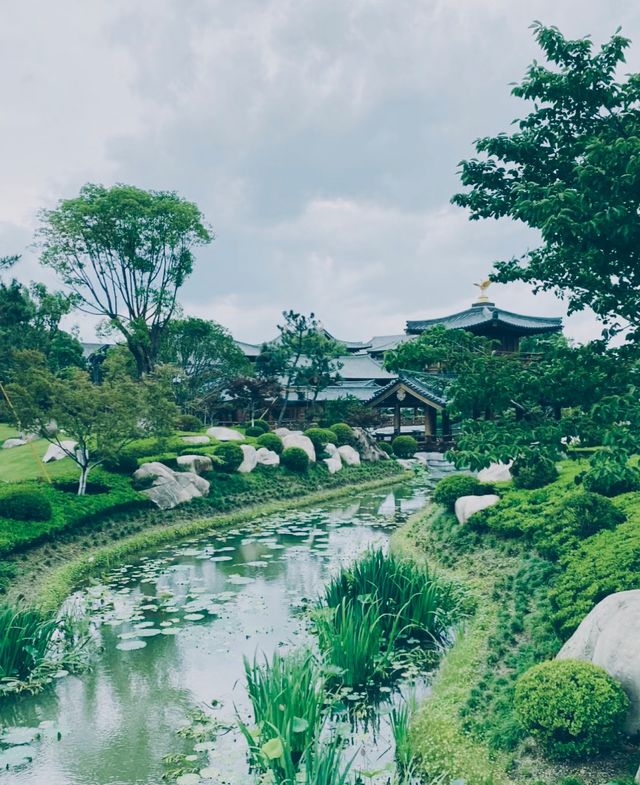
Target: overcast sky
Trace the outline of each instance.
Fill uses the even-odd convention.
[[[619,27],[636,42],[628,54],[629,71],[640,70],[640,4],[634,0],[172,0],[0,0],[0,254],[23,253],[18,277],[55,282],[30,249],[38,210],[75,195],[85,182],[128,183],[151,189],[170,189],[198,203],[217,235],[214,244],[198,252],[197,268],[180,295],[185,312],[221,321],[240,339],[256,341],[273,337],[281,310],[315,311],[334,336],[355,340],[402,331],[406,318],[428,318],[468,306],[475,297],[473,283],[490,272],[492,260],[518,254],[537,241],[534,235],[509,222],[469,222],[464,211],[448,204],[457,187],[456,163],[471,154],[474,137],[503,131],[527,106],[509,96],[509,83],[520,79],[538,51],[528,28],[534,18],[555,25],[572,38],[590,33],[598,44]],[[493,287],[492,296],[503,307],[543,315],[564,315],[564,304],[550,295],[533,296],[526,286]],[[597,324],[587,313],[570,318],[566,332],[580,340],[598,334]],[[82,337],[92,338],[92,325],[82,322]]]

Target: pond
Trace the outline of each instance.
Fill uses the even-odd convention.
[[[0,707],[0,727],[5,728],[0,747],[1,782],[34,785],[158,785],[165,770],[163,755],[193,752],[193,743],[175,734],[202,707],[222,724],[233,726],[236,712],[248,716],[242,658],[293,649],[309,640],[304,609],[317,598],[329,575],[372,546],[385,546],[393,529],[427,501],[430,486],[418,480],[386,490],[356,492],[346,500],[262,518],[254,525],[184,541],[143,556],[112,571],[102,584],[75,595],[69,602],[89,606],[100,654],[95,657],[92,668],[78,676],[62,674],[55,686],[38,695],[7,699]],[[240,785],[251,782],[246,763],[246,743],[235,730],[221,733],[203,759],[214,775],[210,782]],[[374,770],[392,758],[388,729],[374,731],[358,728],[352,738],[359,770]]]

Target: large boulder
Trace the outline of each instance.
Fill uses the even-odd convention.
[[[242,462],[238,468],[238,471],[242,473],[250,473],[256,468],[258,461],[256,448],[251,445],[244,445],[240,445],[244,457]]]
[[[193,454],[184,455],[178,456],[176,460],[178,465],[188,471],[200,475],[206,472],[212,471],[213,467],[212,459],[208,456]]]
[[[68,453],[74,451],[77,445],[77,442],[73,440],[62,440],[59,445],[57,444],[50,444],[42,459],[43,464],[48,462],[61,460],[66,457],[68,457]]]
[[[490,483],[497,482],[507,482],[512,480],[510,468],[513,462],[511,461],[507,464],[500,462],[492,463],[486,468],[479,471],[477,477],[482,482]]]
[[[208,481],[192,472],[175,472],[160,462],[150,462],[143,465],[132,475],[137,482],[152,482],[151,486],[143,489],[141,493],[147,496],[159,509],[171,509],[182,503],[188,502],[195,498],[202,497],[208,494],[210,485]]]
[[[359,452],[352,447],[348,445],[343,445],[338,448],[338,453],[343,463],[347,465],[360,465],[361,462]]]
[[[27,442],[24,438],[16,437],[14,438],[10,438],[5,440],[2,445],[2,449],[9,449],[13,448],[27,444]]]
[[[274,433],[281,438],[288,435],[293,432],[288,428],[286,427],[279,427],[274,430]]]
[[[353,427],[353,431],[359,453],[363,461],[368,461],[389,460],[389,455],[379,447],[374,437],[364,429],[360,427]]]
[[[210,437],[206,435],[193,435],[189,436],[184,436],[180,438],[185,444],[196,445],[202,445],[210,443]]]
[[[574,659],[588,661],[603,668],[609,675],[618,680],[629,697],[631,704],[625,730],[632,735],[640,732],[640,588],[611,594],[597,604],[583,620],[577,629],[561,649],[556,658],[561,659]]]
[[[464,524],[474,513],[494,505],[499,502],[500,497],[494,494],[479,496],[472,495],[459,497],[455,502],[455,514],[459,523]]]
[[[280,463],[280,458],[277,453],[265,447],[261,447],[256,450],[257,463],[260,465],[269,466],[278,466]]]
[[[338,448],[335,444],[331,443],[328,443],[324,448],[325,453],[330,457],[334,457],[338,452]]]
[[[334,474],[342,469],[342,461],[339,453],[336,450],[336,453],[330,457],[323,460],[327,467],[330,474]]]
[[[306,436],[300,433],[290,433],[281,438],[285,449],[291,447],[297,447],[305,451],[309,458],[310,462],[315,462],[316,460],[315,448],[311,440]]]
[[[207,435],[216,439],[221,442],[232,441],[244,441],[244,436],[239,432],[231,428],[221,427],[212,427],[207,430]]]

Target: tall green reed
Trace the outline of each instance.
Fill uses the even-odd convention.
[[[51,616],[43,616],[40,612],[30,609],[17,609],[6,606],[0,606],[0,678],[5,679],[13,678],[25,681],[45,661],[51,646],[53,637],[58,626],[55,618]]]

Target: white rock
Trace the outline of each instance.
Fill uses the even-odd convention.
[[[396,459],[398,464],[402,467],[407,470],[414,470],[418,462],[413,459]]]
[[[242,462],[238,468],[238,471],[242,473],[248,473],[253,471],[256,467],[258,462],[256,449],[251,445],[246,445],[244,444],[240,446],[243,452],[244,457]]]
[[[50,444],[42,459],[43,463],[60,460],[68,456],[68,452],[73,452],[78,443],[73,440],[64,440],[59,444]]]
[[[207,435],[216,439],[221,442],[232,441],[240,441],[244,440],[244,436],[239,432],[233,429],[224,427],[212,427],[207,430]]]
[[[473,514],[496,504],[500,500],[499,496],[490,493],[489,495],[477,496],[472,495],[459,497],[455,503],[455,513],[459,523],[464,524]]]
[[[257,462],[258,464],[266,466],[278,466],[280,463],[280,456],[275,452],[265,447],[261,447],[256,450]]]
[[[276,435],[282,438],[285,436],[289,435],[291,432],[289,428],[284,427],[280,427],[275,429],[274,432]]]
[[[15,438],[10,438],[5,440],[2,445],[2,449],[10,449],[16,447],[25,445],[28,442],[22,438],[17,437]]]
[[[213,464],[212,459],[208,456],[191,454],[178,456],[176,460],[178,465],[185,468],[186,470],[200,475],[213,469]]]
[[[380,448],[374,436],[363,428],[357,427],[353,427],[354,436],[356,440],[359,453],[363,461],[369,461],[388,460],[389,456],[385,451]]]
[[[603,668],[608,674],[619,681],[630,699],[631,704],[625,729],[630,735],[640,732],[640,588],[611,594],[597,604],[583,620],[577,629],[557,654],[558,659],[574,659],[588,661]]]
[[[348,465],[360,465],[361,462],[359,453],[352,447],[348,445],[343,445],[338,448],[338,452],[343,462]]]
[[[141,491],[141,493],[149,497],[152,502],[161,509],[170,509],[180,504],[208,494],[210,485],[208,481],[192,472],[175,472],[163,464],[156,462],[150,462],[141,466],[133,475],[134,479],[139,480],[150,479],[154,482],[152,486]]]
[[[479,471],[477,477],[479,481],[488,483],[495,482],[509,482],[512,478],[510,469],[513,462],[511,461],[507,464],[500,462],[492,463],[486,468]]]
[[[325,447],[324,449],[328,456],[332,457],[338,454],[338,449],[336,445],[331,443],[328,443]]]
[[[282,438],[283,442],[284,448],[297,447],[304,450],[307,454],[311,462],[315,462],[316,460],[315,450],[312,441],[306,436],[300,433],[290,433]]]
[[[339,453],[337,451],[333,456],[323,459],[324,462],[327,466],[330,474],[334,474],[342,469],[342,461]]]
[[[184,443],[192,445],[196,445],[209,444],[210,440],[209,436],[205,435],[194,435],[190,436],[184,436],[180,438]]]

